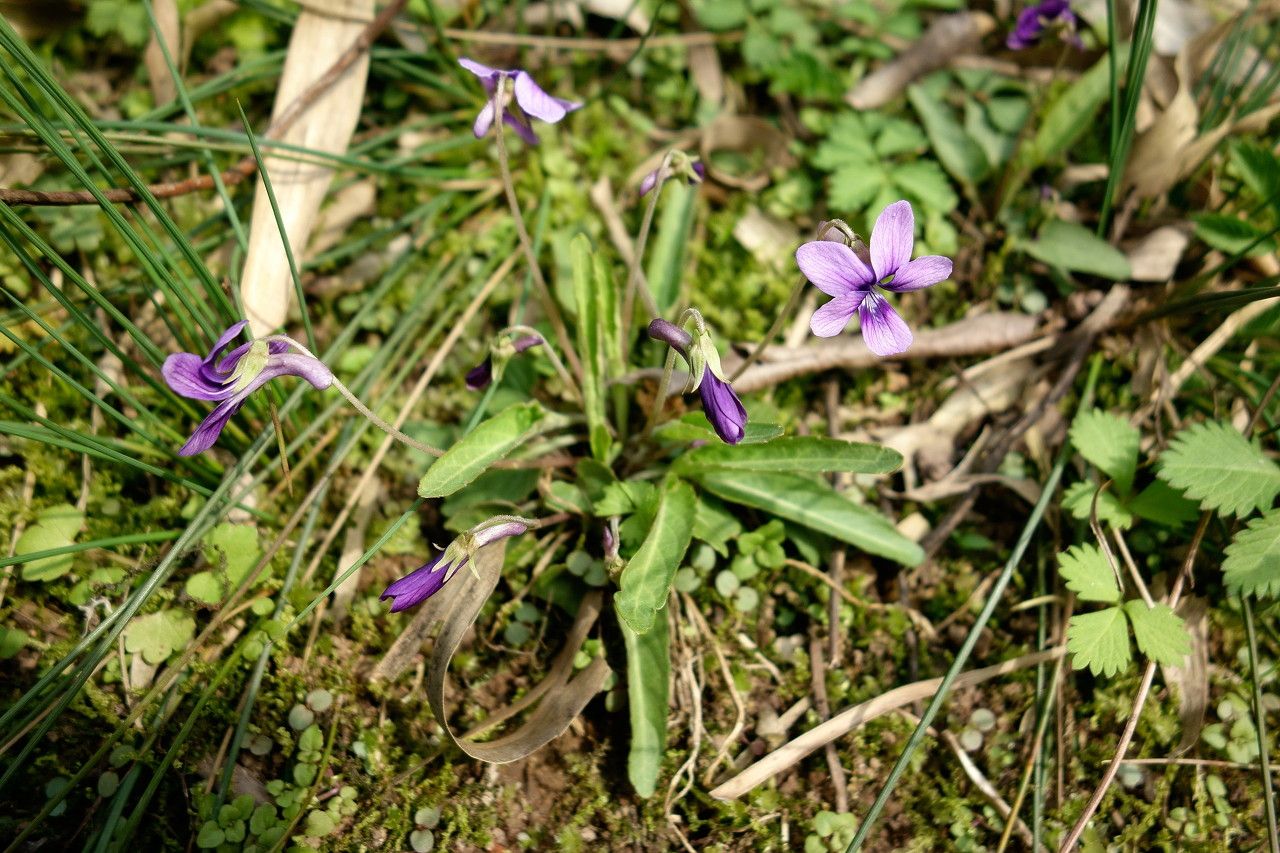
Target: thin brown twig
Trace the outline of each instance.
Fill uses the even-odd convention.
[[[261,135],[267,137],[283,133],[322,95],[335,84],[370,47],[406,5],[407,0],[392,0],[338,57],[325,73],[300,94],[277,118],[271,121]],[[215,188],[214,175],[201,175],[187,180],[150,184],[144,193],[133,188],[114,188],[101,191],[101,196],[112,203],[137,203],[148,195],[160,200]],[[0,202],[36,206],[68,206],[98,203],[98,197],[89,190],[61,190],[47,191],[0,188]],[[225,186],[237,185],[257,172],[257,162],[253,156],[246,156],[219,176]]]

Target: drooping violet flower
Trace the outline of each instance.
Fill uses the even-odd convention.
[[[479,78],[490,98],[475,120],[473,131],[476,138],[484,138],[492,125],[497,111],[496,96],[498,81],[504,78],[513,82],[509,88],[514,98],[514,108],[509,99],[503,103],[503,118],[529,145],[538,144],[538,138],[532,128],[531,119],[535,118],[550,123],[557,123],[570,112],[583,107],[582,103],[558,98],[548,94],[538,86],[529,73],[521,69],[494,69],[464,57],[458,60],[459,64]]]
[[[1079,21],[1071,9],[1069,0],[1043,0],[1021,11],[1013,30],[1007,37],[1007,46],[1013,50],[1023,50],[1039,42],[1046,30],[1052,25],[1058,24],[1063,28],[1067,42],[1078,48],[1082,48],[1083,44],[1076,32]]]
[[[413,572],[389,585],[380,596],[380,600],[392,599],[391,612],[399,612],[419,604],[439,591],[475,554],[479,549],[507,537],[521,535],[529,529],[530,524],[525,520],[507,516],[488,521],[460,535],[441,553]]]
[[[699,161],[688,161],[688,165],[683,171],[687,184],[693,186],[705,181],[706,171],[705,165]],[[657,184],[661,165],[645,176],[639,186],[639,196],[643,197],[653,190]]]
[[[504,338],[492,347],[489,355],[479,364],[468,372],[465,377],[466,387],[473,391],[483,390],[496,378],[500,378],[506,363],[510,358],[536,346],[544,344],[545,340],[539,335],[526,335],[512,340]]]
[[[659,318],[651,321],[647,331],[651,339],[665,343],[682,356],[689,365],[694,386],[688,390],[699,390],[707,419],[721,440],[729,444],[738,444],[744,436],[747,414],[740,400],[721,370],[719,357],[709,336],[700,324],[697,342],[689,333],[669,322]]]
[[[214,444],[231,417],[235,415],[252,393],[272,379],[288,375],[300,377],[320,391],[333,384],[334,376],[328,367],[311,355],[288,351],[289,345],[286,341],[261,339],[243,343],[225,354],[223,352],[248,324],[241,321],[226,329],[206,357],[184,352],[170,354],[162,367],[163,378],[172,390],[187,398],[219,402],[178,452],[184,457],[205,451]]]
[[[796,252],[797,263],[808,280],[833,299],[814,312],[810,325],[813,333],[823,338],[838,335],[856,314],[860,317],[862,335],[869,349],[878,356],[896,355],[907,350],[913,339],[908,326],[883,296],[882,292],[902,293],[929,287],[948,278],[953,270],[952,260],[939,256],[925,256],[912,260],[914,218],[910,204],[903,199],[886,207],[878,217],[871,235],[869,252],[865,258],[846,245],[823,240],[804,243]]]

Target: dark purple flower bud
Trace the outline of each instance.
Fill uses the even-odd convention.
[[[700,161],[694,161],[687,166],[691,173],[686,175],[686,181],[691,187],[705,180],[706,172],[704,164]],[[646,175],[639,185],[639,196],[643,197],[653,190],[657,184],[661,166]]]
[[[466,387],[470,390],[477,391],[486,388],[491,382],[493,378],[493,364],[492,357],[486,357],[480,364],[468,371],[465,378]]]
[[[260,340],[244,343],[224,355],[224,351],[248,324],[242,320],[227,329],[204,358],[184,351],[170,355],[162,367],[162,375],[171,389],[186,398],[219,402],[178,452],[184,456],[196,455],[212,446],[232,416],[237,413],[251,394],[272,379],[288,375],[303,378],[320,391],[330,386],[335,378],[328,367],[312,356],[288,351],[290,345],[280,340]]]
[[[380,600],[392,599],[391,612],[399,612],[419,604],[440,590],[452,575],[448,566],[441,566],[446,553],[442,553],[415,571],[389,585],[381,595]]]
[[[1008,36],[1007,45],[1010,49],[1019,50],[1027,48],[1037,43],[1050,26],[1056,24],[1062,25],[1066,31],[1066,40],[1074,46],[1082,48],[1082,43],[1075,32],[1078,20],[1071,9],[1069,0],[1041,0],[1043,1],[1024,9],[1019,15],[1013,31]]]
[[[716,376],[712,371],[708,370],[704,375],[700,390],[705,415],[720,438],[728,444],[738,444],[744,436],[747,414],[741,402],[729,383]]]
[[[515,353],[520,354],[533,347],[541,345],[545,342],[541,336],[537,335],[527,335],[516,339],[512,345]]]
[[[537,144],[538,139],[532,128],[530,119],[535,118],[550,123],[559,122],[567,114],[582,107],[581,103],[554,97],[542,90],[528,73],[521,69],[494,69],[464,57],[458,60],[459,64],[479,78],[490,98],[475,120],[473,132],[477,139],[486,135],[492,125],[497,109],[495,101],[498,80],[504,78],[513,81],[508,90],[514,97],[514,105],[504,104],[503,113],[504,123],[510,126],[529,144]]]
[[[687,358],[688,350],[692,343],[692,336],[674,324],[660,318],[654,318],[648,326],[648,334],[651,339],[668,345]]]

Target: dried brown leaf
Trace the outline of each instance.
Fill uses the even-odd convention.
[[[921,38],[912,44],[896,58],[861,80],[845,95],[845,101],[856,109],[871,109],[883,106],[902,94],[907,86],[924,75],[945,66],[958,56],[976,51],[984,37],[995,29],[995,19],[982,12],[962,12],[936,18]]]

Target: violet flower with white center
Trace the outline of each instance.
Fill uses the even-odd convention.
[[[705,165],[699,161],[688,162],[687,168],[683,172],[688,185],[693,186],[698,184],[705,180],[706,172]],[[639,196],[643,197],[653,190],[657,184],[661,166],[645,175],[639,186]]]
[[[1013,30],[1007,38],[1007,46],[1013,50],[1021,50],[1030,47],[1039,42],[1046,30],[1055,24],[1061,26],[1065,32],[1065,40],[1074,47],[1082,48],[1083,44],[1076,32],[1079,21],[1071,9],[1069,0],[1044,0],[1024,9],[1020,12]]]
[[[538,138],[532,128],[531,119],[535,118],[548,123],[557,123],[570,112],[581,108],[584,104],[555,97],[542,90],[528,73],[522,69],[494,69],[464,57],[458,60],[459,64],[479,78],[490,98],[475,120],[473,131],[476,138],[483,138],[492,126],[497,110],[496,100],[498,81],[504,78],[513,82],[508,89],[514,97],[514,109],[509,101],[503,104],[503,120],[531,145],[538,144]]]
[[[531,348],[545,343],[544,338],[539,335],[525,335],[513,340],[503,339],[491,349],[490,354],[479,364],[467,373],[465,379],[466,387],[471,391],[483,390],[496,379],[500,379],[506,363],[510,358]]]
[[[705,331],[699,325],[699,338],[696,344],[692,335],[675,325],[659,318],[651,321],[648,331],[650,338],[667,344],[689,364],[695,390],[700,392],[705,416],[721,440],[729,444],[737,444],[743,439],[748,418],[742,403],[721,371],[718,354]]]
[[[217,406],[202,422],[178,453],[185,457],[205,451],[214,444],[231,417],[236,414],[251,394],[272,379],[288,375],[300,377],[320,391],[334,383],[334,376],[328,367],[312,355],[288,351],[289,343],[278,339],[248,341],[223,354],[248,323],[241,321],[226,329],[206,357],[184,352],[169,355],[162,368],[164,379],[172,390],[187,398],[219,402]]]
[[[392,599],[391,612],[399,612],[419,604],[439,591],[468,561],[472,560],[479,549],[505,538],[524,534],[531,526],[531,521],[511,516],[502,516],[490,520],[460,535],[440,554],[413,572],[389,585],[380,596],[380,600]]]
[[[839,335],[856,313],[860,319],[862,334],[869,349],[879,357],[894,355],[907,351],[913,339],[908,326],[883,296],[884,292],[902,293],[926,288],[945,280],[952,274],[952,260],[939,256],[925,256],[912,260],[914,219],[910,203],[902,200],[889,205],[881,212],[873,228],[868,255],[863,257],[847,245],[823,240],[807,242],[796,251],[797,264],[809,281],[834,299],[814,311],[810,325],[813,333],[823,338]]]

